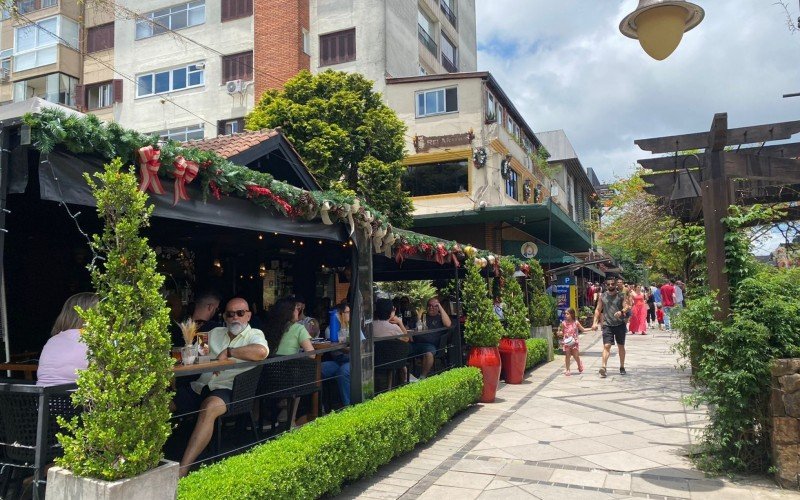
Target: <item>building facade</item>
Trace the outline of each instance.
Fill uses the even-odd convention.
[[[206,138],[243,131],[244,119],[264,91],[280,87],[303,68],[316,72],[329,69],[359,72],[376,82],[376,90],[383,90],[385,77],[475,70],[476,60],[475,0],[198,0],[182,2],[174,0],[119,0],[114,3],[79,3],[75,0],[18,0],[14,12],[5,12],[0,27],[0,104],[37,96],[141,131],[179,140]]]

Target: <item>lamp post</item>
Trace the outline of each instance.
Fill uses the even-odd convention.
[[[548,274],[551,269],[553,256],[552,247],[552,211],[553,196],[558,196],[557,183],[551,178],[549,184],[550,188],[548,198],[548,244],[549,256],[547,266]]]
[[[685,0],[639,0],[638,7],[621,21],[619,28],[622,34],[630,38],[638,39],[645,52],[656,60],[664,60],[676,49],[680,42],[684,33],[694,28],[703,20],[705,13],[701,7]]]

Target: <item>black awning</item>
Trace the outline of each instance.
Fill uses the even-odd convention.
[[[187,191],[191,200],[180,202],[173,207],[173,183],[162,179],[166,194],[162,195],[151,195],[150,199],[154,206],[153,216],[225,227],[279,233],[292,236],[315,238],[337,241],[347,241],[347,232],[342,224],[326,225],[320,222],[312,222],[288,218],[280,214],[276,214],[247,200],[234,197],[224,197],[220,200],[210,199],[205,203],[199,185],[188,184]],[[102,170],[104,161],[98,158],[57,151],[47,155],[47,161],[41,162],[38,166],[40,193],[41,198],[47,200],[87,206],[95,206],[95,201],[87,184],[83,177],[84,173],[92,174]]]

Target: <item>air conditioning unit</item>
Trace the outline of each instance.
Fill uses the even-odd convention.
[[[226,89],[228,94],[231,95],[235,93],[242,93],[243,87],[243,81],[240,79],[234,80],[226,82]]]
[[[11,77],[10,70],[7,68],[0,68],[0,82],[5,83],[9,82]]]

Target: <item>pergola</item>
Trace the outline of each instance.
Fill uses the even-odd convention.
[[[707,254],[706,255],[710,287],[719,291],[720,318],[727,317],[730,306],[729,284],[725,269],[724,237],[726,229],[722,221],[732,204],[746,206],[758,203],[789,203],[784,220],[800,219],[800,170],[800,143],[766,144],[767,142],[787,140],[800,131],[800,120],[729,129],[727,113],[715,114],[709,131],[638,140],[634,141],[641,149],[656,154],[672,153],[667,156],[639,160],[640,165],[654,173],[644,175],[643,179],[651,185],[645,191],[656,196],[680,218],[685,221],[704,221]]]

